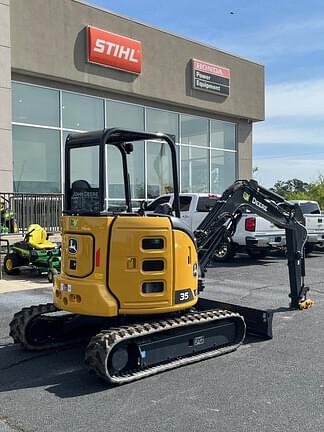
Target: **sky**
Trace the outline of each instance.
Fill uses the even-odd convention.
[[[272,187],[276,181],[297,178],[307,182],[316,181],[320,175],[324,175],[324,0],[205,0],[201,2],[189,0],[165,0],[158,2],[150,0],[88,0],[88,2],[125,16],[185,37],[196,40],[226,51],[252,60],[265,66],[265,93],[266,117],[264,122],[253,123],[253,166],[256,170],[254,176],[264,187]]]

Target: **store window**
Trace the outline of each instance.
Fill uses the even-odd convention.
[[[189,159],[189,151],[190,147],[185,146],[181,146],[181,162],[180,166],[181,174],[181,192],[190,192],[190,175],[189,166],[190,168]]]
[[[207,149],[191,148],[191,154],[189,162],[190,166],[191,176],[191,192],[209,192],[209,152]]]
[[[107,100],[106,105],[106,124],[108,128],[117,127],[134,130],[143,131],[144,129],[144,107],[136,105],[125,103]]]
[[[160,195],[173,192],[173,183],[171,159],[171,154],[170,149],[167,143],[152,142],[148,141],[147,144],[147,198],[154,198]]]
[[[235,150],[236,139],[235,134],[235,124],[227,122],[215,120],[211,120],[211,146],[214,148],[231,150]]]
[[[160,132],[173,135],[175,138],[176,143],[179,140],[178,125],[179,114],[175,113],[158,109],[146,108],[146,130],[150,132]]]
[[[204,118],[187,115],[181,115],[181,143],[184,144],[200,146],[209,147],[209,124],[208,119]]]
[[[108,144],[107,149],[107,172],[108,194],[108,199],[125,199],[124,183],[122,161],[121,154],[118,148],[117,148]]]
[[[133,199],[145,199],[145,171],[144,160],[145,162],[144,151],[145,145],[143,141],[137,141],[133,143],[133,152],[127,156],[128,167],[130,175],[131,190],[131,194]]]
[[[20,83],[13,82],[12,85],[12,116],[14,122],[46,126],[57,127],[59,126],[59,91]]]
[[[101,99],[83,95],[66,92],[62,92],[62,112],[63,128],[75,130],[85,130],[83,131],[103,129],[104,125],[104,116],[103,99]]]
[[[76,148],[71,150],[71,183],[78,180],[85,180],[93,188],[99,188],[99,146],[88,146],[90,147]]]
[[[234,182],[235,178],[235,152],[212,150],[211,153],[211,192],[214,193],[221,194],[228,186]]]
[[[71,158],[71,181],[81,180],[79,179],[85,180],[89,183],[91,187],[99,187],[99,173],[98,169],[99,165],[99,153],[98,146],[89,146],[81,149],[77,148],[73,150],[73,158]],[[63,131],[63,153],[65,150],[65,144],[67,136],[70,134],[76,133],[71,131]],[[64,161],[64,155],[63,158]]]
[[[133,152],[127,155],[127,164],[130,177],[130,181],[131,195],[132,199],[145,199],[145,183],[144,152],[144,141],[135,141],[133,144]],[[107,149],[107,170],[108,192],[108,196],[109,200],[114,199],[125,199],[122,160],[120,151],[114,146],[108,144]]]
[[[61,157],[60,150],[60,135],[59,131],[49,129],[19,126],[13,126],[13,148],[14,170],[14,191],[19,192],[31,192],[36,193],[49,192],[56,193],[61,191],[60,182],[61,173],[60,164]]]
[[[236,146],[236,127],[235,123],[173,112],[134,104],[116,101],[22,83],[12,82],[14,168],[14,186],[16,191],[43,192],[61,192],[61,168],[64,159],[61,154],[68,131],[83,131],[101,129],[105,127],[118,127],[142,131],[167,133],[175,136],[178,167],[180,174],[182,192],[207,192],[222,193],[225,188],[235,180]],[[161,194],[173,191],[172,169],[169,145],[159,143],[135,142],[133,151],[128,157],[132,197],[139,202],[143,199],[155,198]],[[124,199],[124,190],[121,166],[121,161],[117,162],[116,153],[109,155],[107,176],[109,200]],[[96,175],[96,167],[92,156],[88,155],[75,164],[75,174],[81,176],[85,168],[89,173],[90,179]]]
[[[183,146],[181,148],[181,192],[195,192],[200,193],[209,191],[209,150],[195,147]]]

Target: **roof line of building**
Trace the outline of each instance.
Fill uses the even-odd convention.
[[[186,40],[199,45],[219,51],[223,53],[232,57],[238,58],[244,61],[255,64],[260,66],[264,66],[264,64],[255,61],[241,56],[224,50],[207,43],[205,43],[183,36],[179,34],[162,29],[133,18],[119,14],[106,8],[95,5],[83,0],[72,0],[73,2],[81,4],[101,11],[106,12],[126,20],[131,21],[143,26],[160,31],[161,32],[181,39]]]

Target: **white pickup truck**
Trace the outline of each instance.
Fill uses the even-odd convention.
[[[305,218],[305,224],[307,231],[307,239],[305,249],[306,254],[310,253],[318,246],[320,247],[324,245],[324,216],[321,212],[320,206],[317,201],[305,200],[291,200],[290,202],[299,204],[300,207]]]
[[[242,214],[242,217],[237,226],[236,231],[233,236],[224,243],[215,254],[214,258],[219,261],[225,261],[233,257],[238,252],[245,252],[254,258],[261,258],[267,255],[270,250],[276,248],[282,248],[285,244],[285,230],[278,228],[274,225],[260,216],[247,212]],[[189,193],[180,193],[180,206],[181,218],[194,232],[219,197],[220,196],[207,194]],[[146,206],[146,213],[157,211],[162,204],[170,204],[172,207],[173,199],[173,194],[166,194],[160,196]]]

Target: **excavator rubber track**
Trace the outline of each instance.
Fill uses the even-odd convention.
[[[52,303],[47,303],[23,308],[22,310],[15,314],[9,325],[10,330],[9,334],[13,339],[15,343],[19,344],[24,348],[30,351],[41,351],[55,349],[83,341],[87,341],[102,328],[103,324],[106,320],[90,317],[71,314],[61,311]]]
[[[85,359],[89,369],[95,372],[97,376],[113,384],[124,384],[168,370],[230,352],[238,348],[245,336],[245,321],[239,314],[223,310],[207,310],[187,313],[172,319],[168,318],[165,319],[104,330],[92,338],[87,346]]]

